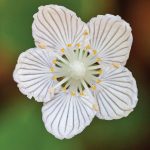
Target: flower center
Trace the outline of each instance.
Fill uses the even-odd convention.
[[[75,61],[71,63],[70,64],[70,69],[71,77],[77,80],[80,79],[84,78],[86,72],[86,68],[83,62],[81,61],[75,60],[77,61]]]
[[[63,52],[62,56],[58,55],[56,56],[57,58],[54,62],[54,67],[51,69],[54,74],[54,80],[55,78],[58,82],[58,83],[54,88],[55,90],[58,86],[62,86],[63,89],[68,91],[69,90],[72,94],[73,95],[77,93],[83,94],[84,89],[85,90],[89,90],[89,88],[92,88],[93,90],[96,88],[95,84],[99,82],[100,82],[98,78],[101,73],[101,70],[99,62],[99,57],[98,59],[96,55],[94,50],[93,52],[86,50],[88,49],[75,49],[77,50],[68,49],[64,50],[63,48]]]

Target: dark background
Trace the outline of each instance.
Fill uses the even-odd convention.
[[[122,150],[126,149],[139,150],[146,150],[150,149],[150,0],[82,0],[0,0],[0,150],[80,150],[100,150],[98,149],[107,150]],[[129,22],[133,30],[133,34],[134,40],[127,66],[133,73],[134,77],[136,78],[139,92],[139,102],[133,113],[132,113],[126,118],[120,120],[110,121],[100,120],[95,118],[89,127],[88,127],[80,134],[69,140],[65,140],[61,141],[55,138],[50,134],[46,130],[41,119],[41,103],[37,103],[33,100],[30,100],[19,92],[16,84],[12,78],[12,73],[18,57],[20,53],[29,48],[34,47],[34,44],[31,32],[31,25],[33,20],[32,16],[37,10],[38,6],[47,4],[57,4],[65,6],[74,11],[86,22],[96,15],[109,13],[119,15],[128,22]]]

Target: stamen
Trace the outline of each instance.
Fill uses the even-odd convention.
[[[65,78],[56,84],[53,88],[54,89],[58,88],[60,86],[64,83],[69,80],[70,77],[67,77]]]
[[[92,109],[96,111],[99,111],[99,109],[95,109],[99,107],[97,107],[97,103],[91,92],[87,86],[84,80],[81,81],[81,82],[83,85],[85,89],[88,93],[90,97],[94,100],[95,100],[95,103],[92,104]]]
[[[65,49],[67,50],[64,52],[64,54],[67,58],[70,62],[73,58],[74,56],[74,52],[73,54],[72,50]]]
[[[100,58],[96,58],[96,62],[101,62],[103,60]]]
[[[66,86],[62,87],[62,89],[65,93],[66,91]]]
[[[65,51],[65,49],[63,48],[60,50],[63,54]]]
[[[66,47],[72,47],[72,44],[70,43],[66,45],[68,46]]]
[[[54,72],[54,68],[52,66],[50,69],[50,72]]]
[[[86,56],[87,58],[88,50],[86,50],[84,51],[83,60],[85,60]]]
[[[83,88],[81,82],[79,82],[78,89],[81,95],[84,94],[83,93]],[[81,93],[82,93],[82,94],[81,94]]]
[[[89,34],[87,30],[86,29],[83,33],[84,36],[87,36]]]
[[[81,80],[81,82],[85,89],[88,93],[91,98],[94,99],[93,95],[92,94],[84,80]]]
[[[83,52],[83,49],[80,49],[79,56],[79,60],[81,60]]]
[[[59,55],[57,54],[55,54],[57,58],[61,60],[63,63],[68,64],[68,61],[67,61]]]
[[[57,61],[55,65],[55,66],[59,67],[57,66],[63,67],[67,64],[62,63],[58,61]],[[59,69],[59,68],[58,67],[58,69]]]
[[[94,85],[92,85],[91,88],[93,91],[96,90],[96,86]]]
[[[98,79],[98,77],[97,77],[92,74],[93,75],[89,75],[90,79],[94,81],[95,83]],[[91,84],[91,86],[92,86],[92,85]]]
[[[70,86],[71,82],[71,80],[70,80],[65,84],[64,88],[66,88],[66,89]]]
[[[83,33],[83,40],[81,44],[81,49],[79,50],[83,50],[85,45],[85,41],[88,34],[89,34],[87,30],[86,29]]]
[[[98,112],[99,110],[99,108],[97,104],[93,104],[92,107],[94,110]]]
[[[103,73],[103,70],[101,69],[96,72],[100,75]]]
[[[91,55],[88,55],[87,58],[87,65],[89,66],[94,64],[96,63],[100,64],[97,62],[96,61],[96,54],[95,56]],[[91,58],[91,56],[92,56],[92,57]]]
[[[89,44],[84,48],[88,49],[91,49],[91,46]]]
[[[57,62],[56,58],[55,60],[52,61],[53,64],[56,64]]]
[[[46,48],[46,44],[44,42],[40,42],[42,43],[39,43],[38,47],[43,49]]]
[[[69,78],[68,79],[67,77],[62,80],[63,81],[58,82],[55,86],[50,88],[49,90],[51,94],[54,94],[55,90],[56,89],[68,80]],[[66,85],[65,88],[63,89],[65,92],[66,89]]]
[[[57,80],[57,76],[54,75],[52,78],[53,80]]]
[[[71,91],[71,96],[75,96],[77,94],[73,91]]]
[[[80,48],[81,44],[79,43],[75,45],[78,46],[76,47]]]
[[[102,67],[99,65],[94,65],[96,66],[91,66],[86,69],[90,70],[100,69]]]
[[[80,93],[80,96],[84,96],[85,94],[82,90]]]
[[[93,54],[96,55],[97,53],[97,51],[95,50],[93,50]]]
[[[98,79],[97,78],[96,83],[100,83],[102,81]]]
[[[121,65],[118,63],[112,63],[112,64],[115,68],[119,68]]]

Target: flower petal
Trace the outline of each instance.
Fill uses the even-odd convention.
[[[116,63],[121,65],[125,65],[128,58],[132,43],[133,39],[132,36],[131,29],[130,25],[118,16],[115,16],[107,14],[108,15],[99,15],[96,17],[91,19],[89,23],[88,24],[91,38],[90,41],[92,49],[97,50],[98,52],[98,54],[104,64],[111,64]]]
[[[96,113],[92,108],[93,102],[88,96],[72,96],[68,93],[67,93],[61,92],[63,93],[57,93],[52,99],[52,100],[44,104],[43,109],[42,107],[43,119],[44,123],[47,130],[49,132],[59,139],[62,139],[67,138],[67,139],[71,138],[77,134],[78,134],[83,131],[85,127],[89,125]]]
[[[137,97],[137,88],[135,80],[132,75],[130,71],[124,67],[121,67],[117,69],[108,67],[107,69],[104,69],[103,73],[100,78],[100,82],[101,81],[97,87],[98,87],[98,90],[94,93],[97,99],[98,104],[99,106],[99,110],[101,110],[97,113],[97,117],[101,119],[111,120],[114,119],[118,119],[124,117],[126,117],[129,113],[133,111],[133,109],[136,105],[138,100]]]
[[[35,41],[36,46],[38,47],[42,45],[42,46],[50,48],[55,50],[59,50],[63,48],[66,48],[68,44],[73,45],[75,45],[82,42],[84,37],[83,34],[86,31],[88,31],[88,29],[87,25],[83,22],[82,22],[80,18],[77,17],[75,13],[68,9],[64,7],[55,5],[45,5],[47,6],[42,6],[40,7],[38,12],[34,15],[34,21],[32,27],[33,36]]]
[[[13,74],[14,79],[18,84],[18,86],[21,92],[26,95],[30,98],[34,97],[36,101],[41,102],[50,100],[51,96],[49,90],[49,88],[55,84],[55,81],[53,80],[52,79],[53,76],[50,71],[50,67],[52,66],[52,61],[55,57],[53,52],[49,52],[38,48],[32,48],[24,52],[19,56],[17,64]]]

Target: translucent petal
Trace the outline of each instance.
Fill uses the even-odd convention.
[[[55,95],[52,100],[44,104],[43,109],[42,107],[43,119],[44,123],[47,130],[49,132],[59,139],[70,138],[83,131],[85,127],[89,125],[96,113],[92,107],[93,103],[93,101],[87,96],[81,96],[83,97],[77,96],[72,96],[68,93],[63,93],[63,92]]]
[[[52,80],[53,75],[52,74],[50,71],[50,67],[52,66],[52,61],[55,57],[55,56],[53,52],[48,52],[48,51],[37,48],[32,48],[28,50],[19,55],[18,61],[13,74],[14,79],[18,84],[19,90],[24,94],[28,96],[28,98],[30,98],[34,97],[36,101],[40,102],[47,101],[51,99],[51,95],[49,91],[50,87],[51,87],[55,84],[56,84],[54,80]]]
[[[74,46],[79,43],[83,42],[83,37],[84,39],[83,33],[86,31],[88,31],[88,29],[87,25],[83,22],[82,22],[80,18],[77,17],[75,13],[68,9],[64,7],[55,5],[45,5],[47,6],[42,6],[40,7],[38,12],[34,15],[34,21],[32,27],[32,31],[36,46],[39,47],[42,43],[42,46],[52,49],[57,50],[59,50],[63,48],[66,48],[68,44],[71,44],[73,46]]]
[[[123,65],[125,65],[128,58],[132,43],[133,39],[132,36],[131,29],[130,25],[118,16],[115,16],[107,14],[108,15],[99,15],[96,17],[91,19],[88,25],[90,33],[90,37],[91,37],[90,41],[92,49],[96,50],[98,51],[98,55],[101,59],[103,64],[111,64],[115,63]]]
[[[124,117],[125,117],[131,112],[132,112],[137,103],[138,99],[137,98],[137,88],[135,80],[132,75],[130,71],[124,67],[121,67],[117,69],[108,67],[106,70],[105,68],[101,77],[100,76],[100,81],[101,81],[97,87],[97,91],[94,94],[97,100],[99,108],[100,111],[97,113],[97,117],[101,119],[111,120],[114,119],[118,119]]]

